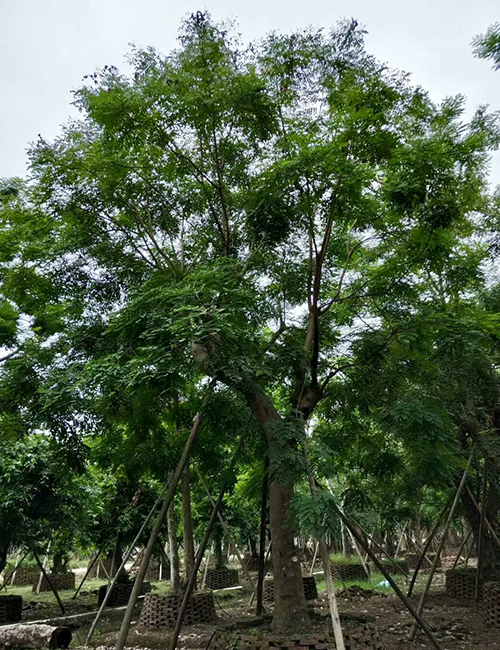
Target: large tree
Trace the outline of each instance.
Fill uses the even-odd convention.
[[[303,628],[309,624],[296,548],[291,504],[296,480],[300,477],[304,424],[328,392],[333,378],[354,362],[351,352],[352,335],[376,312],[373,305],[393,306],[413,294],[424,264],[446,265],[462,236],[470,235],[484,207],[485,164],[496,134],[483,110],[468,124],[462,124],[463,102],[459,97],[435,106],[420,88],[411,88],[406,77],[377,62],[364,51],[363,32],[352,20],[327,33],[307,31],[285,36],[273,34],[254,46],[243,47],[231,33],[200,12],[183,24],[179,48],[164,58],[151,49],[133,51],[130,78],[109,66],[89,77],[86,85],[74,94],[82,118],[68,125],[52,144],[40,139],[31,152],[32,173],[31,210],[4,210],[4,219],[31,244],[15,248],[4,268],[8,275],[25,268],[48,286],[45,311],[59,318],[60,331],[79,344],[68,345],[67,354],[75,362],[100,357],[93,383],[94,394],[114,400],[113,381],[133,392],[151,388],[155,406],[160,394],[181,395],[185,384],[207,376],[225,385],[250,410],[265,434],[271,470],[270,500],[275,586],[274,628]],[[154,407],[143,416],[155,419]]]

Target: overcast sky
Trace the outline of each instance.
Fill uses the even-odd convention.
[[[272,30],[287,32],[305,26],[330,27],[343,17],[354,17],[368,29],[367,50],[391,66],[411,73],[413,82],[422,85],[437,102],[446,96],[461,93],[467,97],[469,115],[479,104],[489,104],[492,110],[500,110],[500,71],[495,73],[488,62],[473,58],[470,44],[473,37],[500,19],[500,0],[265,0],[208,0],[204,2],[164,0],[0,0],[0,176],[26,176],[26,147],[40,134],[49,141],[57,134],[61,125],[73,114],[71,90],[79,86],[83,76],[107,64],[122,67],[131,42],[141,46],[152,45],[165,54],[174,46],[179,23],[187,13],[208,9],[216,20],[235,19],[245,40],[255,39]],[[494,184],[500,183],[500,157],[496,154],[491,179]]]

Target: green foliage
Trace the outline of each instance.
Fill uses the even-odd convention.
[[[493,23],[485,33],[475,37],[472,43],[474,47],[474,54],[479,58],[492,60],[494,69],[496,70],[500,69],[500,23]]]

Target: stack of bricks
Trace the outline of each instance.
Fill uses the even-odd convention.
[[[314,576],[305,576],[302,578],[303,582],[304,593],[306,600],[312,600],[317,599],[318,595],[316,583]],[[263,585],[263,600],[267,602],[274,602],[274,579],[265,579]]]
[[[333,636],[322,636],[314,634],[307,636],[293,636],[286,639],[277,635],[271,634],[263,636],[252,636],[218,629],[210,650],[225,650],[229,648],[236,650],[336,650],[337,646]],[[385,650],[376,623],[361,619],[351,624],[342,623],[344,640],[346,650]]]
[[[365,581],[367,578],[365,570],[361,564],[341,564],[331,563],[331,573],[334,580],[341,580],[346,582],[353,581]]]
[[[483,614],[486,624],[490,626],[500,628],[500,582],[488,582],[484,584],[483,593]]]
[[[174,627],[178,617],[183,598],[181,594],[165,595],[149,593],[145,596],[140,618],[140,624],[144,626],[157,628],[168,627]],[[216,618],[215,603],[212,592],[198,592],[193,594],[190,598],[183,622],[186,625],[211,622]]]
[[[115,607],[122,606],[127,604],[133,587],[134,582],[122,582],[124,583],[117,582],[114,586],[112,591],[107,601],[106,606],[111,607]],[[107,590],[108,585],[103,585],[99,588],[98,597],[98,606],[100,606],[104,600]],[[149,582],[144,582],[141,589],[141,595],[150,591],[151,587]]]
[[[55,574],[49,574],[51,585],[44,575],[40,587],[40,591],[51,591],[53,586],[57,591],[64,590],[75,590],[75,574],[71,572],[65,572],[67,573]],[[38,584],[38,580],[33,586],[32,590],[36,592]]]
[[[157,557],[151,556],[148,568],[145,575],[145,579],[149,581],[160,581],[160,563]],[[165,563],[162,563],[161,580],[170,580],[170,566]],[[136,575],[139,569],[142,560],[142,556],[139,556],[134,563],[130,570],[130,574],[132,577]]]
[[[239,581],[238,570],[234,569],[212,569],[208,568],[205,581],[205,587],[212,590],[221,589],[238,585]]]
[[[105,558],[103,559],[98,559],[93,565],[88,575],[88,579],[94,579],[98,577],[103,580],[106,580],[111,571],[112,558]],[[92,562],[92,558],[89,562],[88,567]]]
[[[21,596],[15,595],[6,595],[4,596],[0,596],[0,624],[5,623],[13,623],[21,620],[22,614],[22,608],[23,600]]]
[[[40,573],[40,570],[37,568],[27,568],[19,567],[15,572],[14,580],[13,580],[12,584],[18,586],[24,586],[33,585],[33,583],[38,581]]]
[[[246,556],[245,559],[245,565],[248,571],[259,571],[259,557],[251,556]],[[264,564],[264,572],[266,573],[272,569],[272,562],[268,559]]]
[[[463,600],[473,601],[475,596],[476,568],[459,568],[461,569],[447,570],[445,576],[445,590],[447,595],[451,597]],[[479,596],[482,597],[482,585],[480,581],[479,588]]]
[[[386,572],[391,575],[396,574],[400,574],[409,573],[409,564],[407,559],[398,558],[395,562],[397,563],[393,563],[388,560],[387,561],[383,561],[383,565]]]
[[[433,562],[435,558],[435,554],[427,554],[420,565],[419,571],[429,571]],[[419,561],[421,556],[418,554],[409,554],[407,557],[408,568],[411,570],[415,570]],[[437,568],[440,568],[442,566],[441,559],[439,559],[437,564]]]

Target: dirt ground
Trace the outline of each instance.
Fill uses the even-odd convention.
[[[500,650],[500,629],[486,628],[480,611],[471,603],[459,601],[446,596],[444,592],[444,569],[435,576],[431,593],[424,608],[423,617],[435,634],[444,650]],[[386,650],[413,650],[433,647],[426,636],[420,631],[414,643],[407,640],[413,619],[399,599],[389,590],[384,593],[370,590],[370,584],[350,586],[350,599],[341,591],[337,593],[339,609],[341,613],[372,616],[376,619]],[[249,595],[246,589],[230,593],[218,592],[216,598],[217,620],[210,624],[184,627],[178,646],[186,650],[205,649],[215,628],[232,623],[241,618],[250,618],[254,616],[254,606],[248,606]],[[64,601],[68,615],[87,613],[87,616],[65,621],[73,629],[72,649],[82,648],[96,608],[96,589],[92,589],[71,601],[69,591]],[[142,603],[138,603],[126,647],[138,649],[165,650],[168,646],[170,631],[142,628],[137,624]],[[99,650],[113,650],[123,613],[123,609],[106,610],[91,644]],[[48,593],[41,598],[26,591],[23,621],[50,619],[61,616],[56,604]],[[319,598],[310,604],[314,611],[324,615],[328,614],[328,603],[324,591],[320,591]],[[153,589],[163,591],[167,586],[155,584]],[[418,592],[412,600],[413,606],[417,606],[419,598]],[[418,581],[418,591],[422,589],[424,577]],[[319,590],[324,589],[324,582],[318,582]],[[404,588],[404,579],[400,578],[399,584]]]
[[[445,650],[500,650],[500,629],[486,628],[480,612],[473,604],[465,603],[449,598],[442,592],[434,592],[429,597],[423,612],[424,618]],[[339,612],[375,617],[385,646],[385,650],[410,650],[433,647],[423,632],[419,632],[414,642],[407,641],[413,619],[399,599],[395,596],[371,592],[363,593],[360,589],[355,587],[350,601],[342,592],[338,594]],[[188,650],[206,648],[214,629],[218,626],[234,622],[237,618],[254,617],[254,608],[240,602],[220,603],[225,611],[219,610],[220,618],[212,624],[185,627],[181,636],[179,646]],[[135,625],[130,632],[127,647],[162,649],[168,647],[169,635],[167,630],[150,630]],[[110,632],[99,636],[96,640],[102,650],[113,649],[117,633]],[[314,611],[324,614],[328,614],[328,604],[326,594],[322,593],[314,603]],[[418,596],[411,599],[413,604],[418,605]]]

